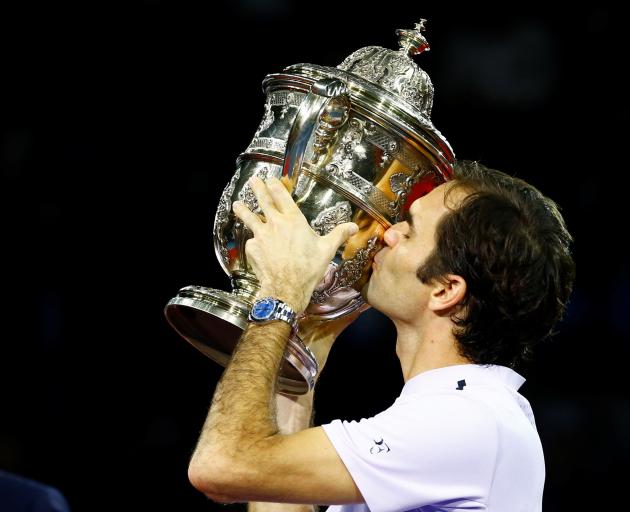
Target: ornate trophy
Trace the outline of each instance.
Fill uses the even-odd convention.
[[[196,286],[186,286],[166,305],[165,314],[172,327],[196,348],[220,364],[226,365],[247,321],[247,316],[259,286],[245,255],[245,241],[253,235],[231,212],[232,201],[241,200],[254,212],[261,213],[247,180],[255,174],[264,181],[268,176],[287,177],[292,185],[292,196],[314,230],[323,236],[340,223],[353,221],[361,228],[339,250],[313,295],[305,314],[324,320],[337,318],[367,306],[360,292],[370,275],[373,255],[381,248],[383,232],[399,220],[412,201],[451,177],[454,158],[450,145],[430,121],[434,88],[427,74],[414,63],[413,56],[430,48],[423,35],[425,19],[412,30],[398,30],[400,50],[396,51],[374,46],[358,49],[336,68],[297,63],[281,73],[267,75],[262,84],[266,97],[264,116],[249,146],[237,159],[235,172],[220,198],[213,230],[215,251],[220,264],[231,279],[232,292]],[[317,361],[297,334],[289,341],[278,382],[280,391],[301,395],[313,387],[318,368]]]

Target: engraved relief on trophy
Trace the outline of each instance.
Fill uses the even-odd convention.
[[[408,175],[405,173],[396,173],[390,176],[390,187],[393,193],[397,195],[401,194],[401,193],[405,192],[408,187],[407,183],[407,179]]]
[[[366,266],[372,259],[375,254],[382,246],[382,244],[377,236],[368,239],[366,246],[358,250],[353,258],[345,261],[339,268],[336,273],[338,287],[347,287],[355,285],[362,275]]]
[[[264,107],[264,111],[263,118],[251,142],[245,152],[250,153],[259,151],[275,153],[279,156],[283,155],[286,148],[286,141],[290,130],[297,114],[300,105],[306,94],[296,91],[286,91],[278,90],[269,92]]]
[[[337,225],[351,221],[352,208],[348,201],[342,201],[337,203],[333,206],[322,210],[315,219],[311,221],[311,226],[319,235],[324,236],[331,232]]]
[[[265,109],[263,118],[259,127],[255,133],[254,137],[259,137],[261,133],[269,128],[273,123],[275,119],[274,113],[271,106],[269,99],[264,105],[264,109]]]
[[[317,314],[321,309],[317,307],[332,301],[338,307],[342,306],[344,302],[361,301],[360,290],[367,280],[365,271],[377,251],[382,247],[382,243],[377,235],[368,240],[366,244],[356,251],[354,255],[340,264],[331,262],[325,276],[320,284],[313,293],[311,299],[313,306],[306,310],[311,314]]]
[[[213,233],[215,251],[219,257],[223,267],[227,272],[229,267],[229,259],[225,229],[231,214],[232,198],[236,184],[240,177],[240,168],[238,168],[221,195],[215,218]]]
[[[379,167],[383,168],[387,168],[388,164],[394,159],[399,146],[398,142],[393,139],[390,139],[384,144],[383,151],[379,165]]]
[[[355,170],[356,161],[366,160],[366,147],[362,144],[364,133],[365,122],[357,118],[350,119],[349,125],[342,137],[339,144],[326,168],[327,171],[347,179]]]

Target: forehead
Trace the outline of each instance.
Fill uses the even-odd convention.
[[[440,216],[448,210],[448,209],[445,203],[445,196],[447,191],[450,187],[452,183],[443,183],[435,188],[427,194],[415,200],[412,204],[409,210],[410,214],[415,217],[420,216],[430,216],[435,215]],[[452,196],[458,194],[450,194],[448,203],[452,203]]]

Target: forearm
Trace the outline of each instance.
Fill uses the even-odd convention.
[[[257,442],[278,433],[274,397],[278,370],[284,353],[290,332],[290,326],[284,322],[280,321],[262,325],[249,324],[234,352],[233,356],[216,388],[208,416],[202,430],[199,441],[191,462],[191,466],[198,465],[203,468],[207,463],[209,457],[218,458],[229,458],[248,453]]]
[[[253,502],[248,504],[247,512],[316,512],[319,508],[315,505],[286,504],[282,503],[273,503]]]
[[[303,395],[295,396],[284,395],[280,393],[276,394],[277,425],[281,434],[291,434],[312,426],[313,418],[313,390]],[[247,509],[248,512],[316,512],[319,508],[314,505],[290,504],[259,502],[249,502]]]

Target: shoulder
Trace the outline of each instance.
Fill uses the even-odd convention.
[[[466,396],[448,393],[414,394],[397,400],[391,407],[372,418],[349,422],[337,420],[323,427],[336,449],[341,452],[349,449],[356,450],[367,455],[373,452],[375,443],[383,439],[391,451],[396,451],[402,458],[417,457],[437,459],[451,453],[458,452],[460,457],[478,461],[482,458],[488,461],[488,465],[493,465],[498,447],[498,429],[496,417],[487,406]]]
[[[398,399],[390,408],[371,418],[348,422],[337,420],[322,427],[356,483],[371,510],[384,510],[396,502],[397,510],[407,510],[421,505],[460,499],[485,500],[490,489],[497,462],[498,446],[498,429],[494,415],[481,404],[464,396],[447,393],[409,395]]]
[[[391,407],[374,417],[375,422],[386,424],[408,425],[411,430],[415,431],[419,428],[425,429],[434,427],[447,430],[464,430],[468,432],[474,432],[478,430],[485,432],[496,431],[497,421],[495,412],[482,400],[467,393],[445,392],[435,392],[413,394],[398,398]]]

